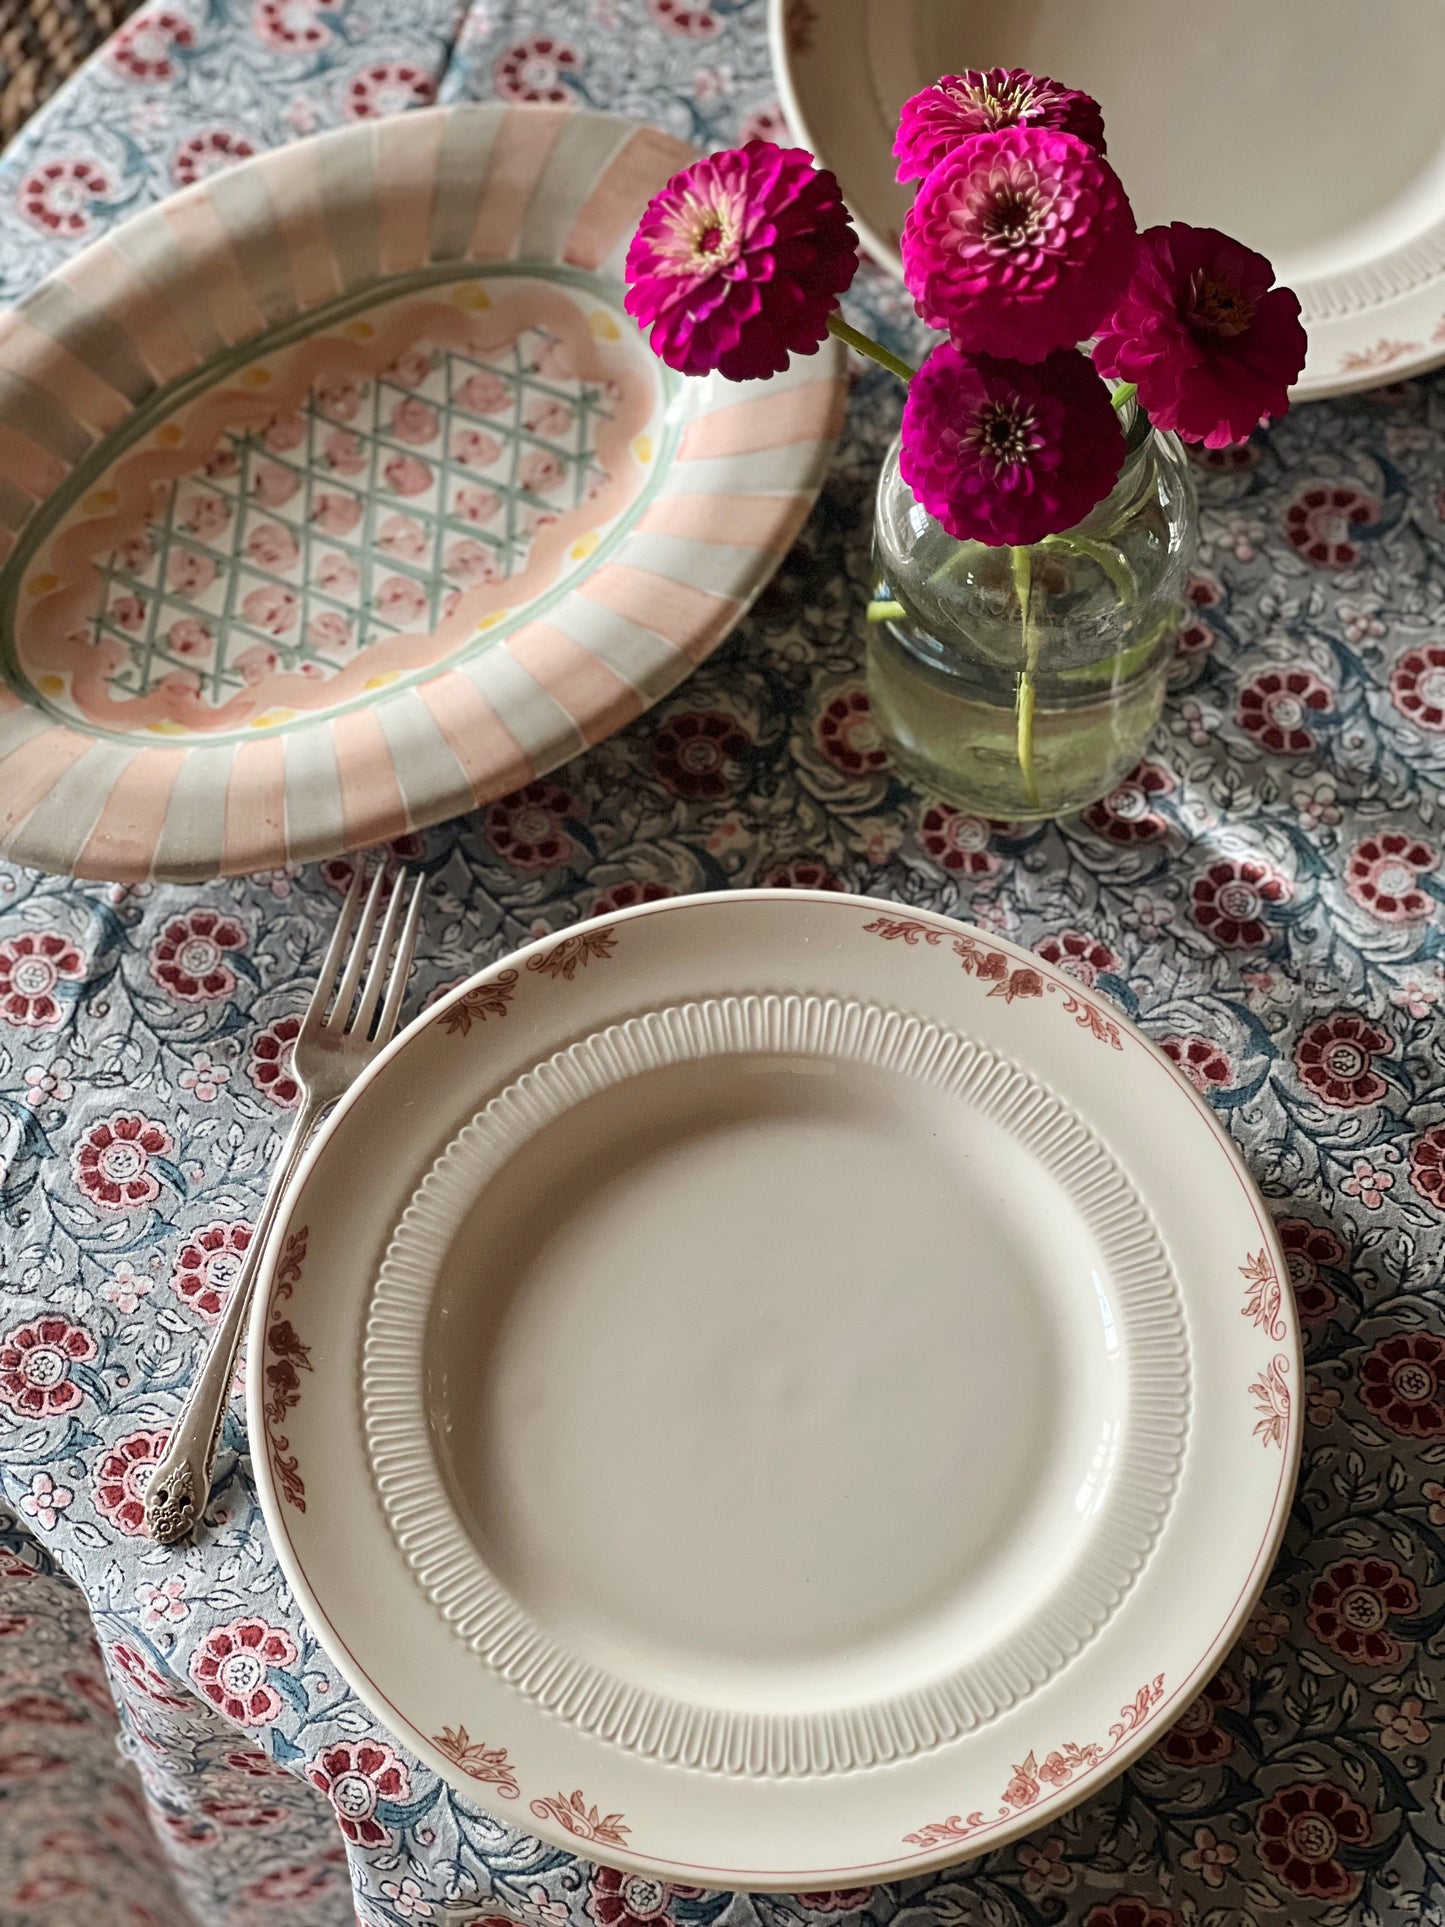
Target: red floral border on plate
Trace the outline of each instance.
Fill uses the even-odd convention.
[[[299,1510],[305,1512],[305,1486],[294,1454],[288,1458],[289,1440],[277,1431],[286,1413],[301,1402],[299,1371],[312,1371],[309,1346],[300,1340],[290,1320],[282,1316],[281,1304],[291,1297],[302,1275],[310,1229],[304,1225],[287,1237],[277,1269],[266,1333],[265,1396],[263,1407],[272,1463],[285,1499]]]
[[[444,1725],[440,1734],[430,1735],[431,1744],[456,1767],[470,1778],[491,1787],[504,1799],[514,1799],[520,1796],[520,1786],[505,1748],[488,1748],[483,1742],[472,1742],[464,1724],[454,1730]]]

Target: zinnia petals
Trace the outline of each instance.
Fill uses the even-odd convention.
[[[936,346],[910,384],[902,420],[900,466],[902,476],[920,502],[954,539],[1025,546],[1077,523],[1108,493],[1119,475],[1125,452],[1124,436],[1104,382],[1081,354],[1065,349],[1033,364],[961,352],[952,342]]]
[[[1133,262],[1137,228],[1128,198],[1110,165],[1074,134],[1035,127],[1014,127],[975,136],[947,154],[924,179],[901,236],[904,276],[922,317],[930,326],[947,330],[964,351],[1035,361],[1088,337],[1121,299]]]
[[[903,106],[893,152],[899,161],[898,182],[922,178],[955,147],[974,135],[1022,124],[1072,133],[1102,155],[1106,150],[1102,114],[1097,102],[1087,94],[1023,69],[995,68],[942,76],[938,82],[911,97]]]
[[[1278,417],[1288,410],[1288,389],[1303,367],[1307,345],[1298,299],[1290,289],[1273,287],[1274,271],[1268,259],[1217,231],[1175,222],[1140,234],[1134,272],[1118,308],[1102,327],[1093,359],[1102,374],[1137,384],[1140,400],[1156,426],[1213,449],[1246,440],[1262,419]]]
[[[665,363],[684,374],[719,372],[733,380],[762,378],[786,369],[790,353],[814,353],[826,334],[828,319],[858,268],[857,241],[834,174],[816,167],[810,154],[754,138],[743,147],[708,156],[675,175],[648,205],[628,253],[626,310],[650,333],[651,347]]]

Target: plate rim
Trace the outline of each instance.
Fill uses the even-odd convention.
[[[392,1701],[349,1649],[309,1582],[293,1543],[273,1474],[269,1428],[262,1409],[262,1362],[277,1270],[299,1199],[341,1119],[357,1107],[373,1083],[422,1031],[480,987],[556,947],[558,940],[714,903],[783,902],[864,910],[936,926],[943,937],[974,936],[1016,963],[1075,994],[1078,982],[1022,946],[945,913],[856,893],[756,887],[691,893],[580,921],[530,941],[479,969],[419,1012],[351,1086],[314,1135],[277,1211],[247,1329],[246,1430],[257,1493],[279,1565],[324,1651],[364,1704],[446,1783],[509,1825],[519,1818],[486,1801],[484,1787],[468,1777]],[[1223,1623],[1182,1680],[1145,1705],[1145,1688],[1136,1706],[1137,1718],[1100,1763],[967,1839],[857,1865],[799,1869],[725,1868],[651,1856],[627,1844],[605,1843],[604,1864],[641,1873],[754,1892],[797,1892],[916,1876],[967,1861],[1025,1836],[1103,1790],[1167,1731],[1220,1666],[1268,1581],[1291,1516],[1302,1448],[1303,1335],[1297,1315],[1289,1316],[1277,1348],[1285,1353],[1294,1397],[1268,1523]],[[1292,1287],[1275,1223],[1239,1148],[1205,1100],[1177,1066],[1125,1013],[1109,1004],[1109,1016],[1140,1043],[1210,1132],[1246,1196],[1293,1315]],[[589,1858],[588,1843],[533,1805],[525,1829],[566,1852]]]

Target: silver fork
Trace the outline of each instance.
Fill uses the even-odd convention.
[[[404,879],[398,875],[376,942],[374,957],[362,983],[381,902],[385,863],[376,871],[359,917],[364,866],[358,863],[293,1050],[292,1071],[300,1090],[299,1107],[238,1275],[207,1352],[147,1488],[143,1507],[147,1532],[157,1543],[175,1544],[189,1535],[209,1498],[217,1442],[263,1257],[282,1197],[316,1124],[395,1033],[413,954],[424,879],[418,874],[403,913]]]

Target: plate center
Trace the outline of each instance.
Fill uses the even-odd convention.
[[[453,1239],[438,1282],[427,1353],[428,1406],[451,1495],[485,1563],[554,1640],[614,1674],[693,1701],[798,1711],[920,1683],[994,1645],[1040,1606],[1073,1563],[1106,1487],[1126,1400],[1125,1371],[1098,1249],[1081,1213],[1035,1155],[969,1101],[868,1064],[746,1054],[673,1065],[604,1088],[535,1133],[484,1186]]]

